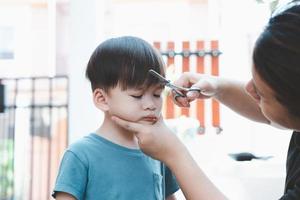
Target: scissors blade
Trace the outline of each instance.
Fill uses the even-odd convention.
[[[170,81],[166,79],[158,73],[155,71],[151,69],[150,71],[149,69],[149,73],[155,77],[159,79],[159,80],[162,84],[167,85],[169,82],[170,84]]]
[[[185,91],[186,92],[190,90],[187,88],[180,87],[173,84],[168,80],[155,71],[151,69],[150,71],[149,69],[149,73],[154,76],[158,78],[159,79],[161,83],[170,88],[176,91],[177,92],[179,91],[179,93],[181,93],[180,91]]]

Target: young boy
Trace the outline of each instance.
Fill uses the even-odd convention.
[[[53,195],[58,200],[62,199],[109,200],[160,200],[164,199],[175,200],[174,194],[179,188],[169,169],[159,162],[143,154],[139,148],[137,140],[132,132],[126,131],[111,120],[112,115],[131,121],[147,124],[155,123],[161,113],[163,87],[156,78],[149,75],[148,71],[152,69],[164,76],[165,74],[163,61],[159,54],[150,44],[143,40],[135,37],[121,37],[107,40],[98,46],[90,58],[86,71],[86,76],[90,80],[93,93],[93,98],[95,106],[104,112],[104,120],[99,129],[71,145],[66,151],[61,163]]]

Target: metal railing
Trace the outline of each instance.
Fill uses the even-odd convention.
[[[57,76],[55,77],[35,77],[13,78],[6,78],[0,79],[0,158],[0,200],[46,200],[50,199],[51,191],[53,187],[60,160],[64,150],[67,146],[68,140],[68,77],[64,76]]]
[[[203,74],[210,74],[215,76],[219,76],[219,57],[222,53],[219,49],[219,42],[216,40],[209,41],[199,40],[194,42],[184,41],[180,43],[176,43],[172,41],[167,42],[166,44],[161,42],[154,42],[154,46],[158,49],[165,60],[168,67],[167,71],[173,74],[191,71]],[[200,125],[198,129],[198,134],[204,134],[206,126],[211,126],[215,128],[217,134],[219,134],[222,130],[220,122],[220,107],[219,103],[215,100],[206,100],[208,101],[200,100],[192,103],[191,109],[187,108],[183,108],[179,109],[175,107],[170,96],[167,96],[166,102],[164,106],[164,114],[165,118],[170,119],[178,117],[182,115],[189,117],[194,117],[198,119]],[[208,103],[210,101],[210,111],[206,108]],[[207,119],[208,113],[211,119]],[[176,66],[172,69],[169,69],[174,66]],[[192,112],[193,109],[196,112]]]

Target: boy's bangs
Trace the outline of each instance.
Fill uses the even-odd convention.
[[[91,81],[93,91],[96,87],[102,88],[106,91],[119,85],[123,91],[128,88],[147,88],[159,84],[159,80],[148,74],[151,68],[163,76],[165,76],[165,65],[158,50],[142,39],[128,36],[128,37],[115,38],[108,40],[97,47],[89,62],[87,70],[87,76]]]
[[[132,66],[130,67],[126,67],[122,68],[125,70],[120,74],[122,74],[120,77],[119,82],[121,86],[122,90],[126,90],[128,88],[142,88],[146,89],[153,86],[158,85],[160,84],[160,80],[153,76],[149,73],[150,69],[154,70],[163,76],[165,76],[164,70],[163,67],[159,68],[159,64],[155,66],[153,66],[149,65],[141,67]]]
[[[150,69],[154,70],[163,76],[165,76],[164,62],[159,54],[159,52],[154,49],[149,45],[139,45],[141,46],[135,45],[137,46],[133,51],[133,48],[131,49],[132,53],[129,60],[123,60],[121,69],[120,73],[119,82],[121,85],[122,89],[131,88],[142,88],[140,87],[147,88],[159,84],[159,80],[148,73]]]

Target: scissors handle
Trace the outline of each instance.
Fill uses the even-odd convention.
[[[186,90],[179,90],[176,88],[172,88],[172,92],[173,91],[175,92],[177,97],[186,97],[186,93],[189,92],[193,92],[193,91],[201,93],[201,90],[197,88],[183,88]]]

